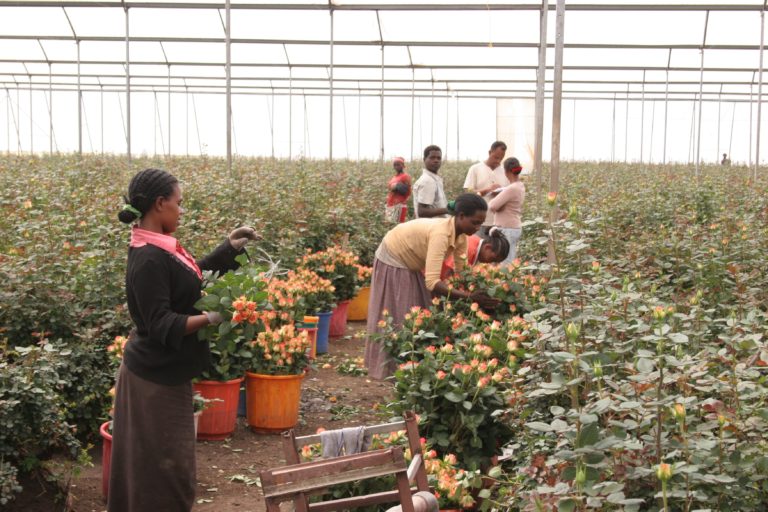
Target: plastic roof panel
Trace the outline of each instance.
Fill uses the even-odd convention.
[[[704,30],[705,12],[634,12],[628,11],[600,12],[566,11],[567,21],[564,33],[565,43],[630,44],[701,44]],[[548,32],[548,41],[553,44],[555,37],[554,25],[550,25]]]
[[[125,35],[125,15],[123,9],[85,8],[67,8],[66,13],[70,20],[78,37],[101,36],[115,36],[119,37]],[[70,26],[65,21],[66,27]],[[132,11],[131,16],[135,15]],[[71,35],[70,31],[67,35]]]
[[[330,36],[330,16],[327,11],[319,10],[308,11],[290,10],[231,10],[232,38],[283,39],[298,39],[327,41]],[[223,37],[223,30],[216,35]],[[221,28],[221,22],[217,25]]]
[[[11,35],[38,35],[71,36],[72,34],[62,8],[36,7],[3,7],[0,17],[0,34]]]
[[[154,36],[177,37],[224,38],[224,28],[217,10],[187,9],[182,10],[176,9],[135,9],[130,9],[130,36],[135,37],[150,37]],[[124,21],[119,33],[124,34]]]

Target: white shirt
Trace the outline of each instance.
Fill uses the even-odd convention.
[[[418,218],[418,208],[419,204],[424,204],[431,208],[447,208],[448,202],[444,190],[444,183],[442,177],[437,174],[423,168],[422,174],[413,186],[413,195],[415,216]],[[446,217],[451,216],[446,214],[434,218]]]
[[[489,187],[494,184],[501,188],[510,184],[506,177],[503,166],[499,165],[496,169],[492,169],[483,162],[478,162],[469,168],[463,187],[465,189],[473,191],[478,191]],[[483,226],[492,226],[494,214],[489,209]],[[489,193],[482,197],[489,202],[494,196]]]

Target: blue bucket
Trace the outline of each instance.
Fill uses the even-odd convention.
[[[330,325],[330,321],[332,312],[324,312],[322,313],[316,313],[319,318],[317,336],[317,348],[316,350],[317,354],[326,353],[328,352],[328,348]]]

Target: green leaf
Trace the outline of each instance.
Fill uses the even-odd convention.
[[[492,466],[488,471],[488,476],[492,478],[497,479],[501,477],[503,473],[501,466]]]
[[[551,432],[555,429],[550,425],[546,423],[542,422],[532,422],[524,424],[529,428],[536,431],[545,432]]]
[[[458,394],[452,391],[450,392],[449,392],[444,395],[446,399],[452,402],[456,403],[463,402],[466,395],[464,394]]]
[[[639,358],[636,365],[639,372],[644,373],[648,373],[652,372],[655,368],[654,362],[652,360],[645,358]]]
[[[577,505],[576,501],[571,498],[561,499],[558,503],[558,509],[557,507],[558,512],[572,512],[576,509],[576,505]]]
[[[218,311],[220,304],[220,297],[216,295],[212,294],[207,295],[202,297],[195,305],[198,310],[205,311]]]
[[[582,427],[577,440],[576,445],[579,449],[580,448],[593,445],[598,442],[599,438],[599,428],[597,423],[592,423]]]

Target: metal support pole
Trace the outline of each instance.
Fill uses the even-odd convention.
[[[640,138],[640,156],[639,161],[642,166],[643,161],[644,145],[644,113],[645,91],[645,86],[646,72],[647,71],[643,70],[643,79],[641,87],[641,115]]]
[[[131,141],[131,89],[130,66],[130,49],[129,12],[128,8],[124,3],[125,21],[125,44],[126,56],[125,61],[126,101],[126,134],[127,156],[128,163],[130,164],[132,160]]]
[[[748,162],[750,167],[752,167],[753,161],[753,114],[753,85],[751,82],[750,87],[749,110],[749,151]],[[753,74],[752,82],[754,82],[754,72]]]
[[[540,26],[538,54],[538,62],[536,88],[535,103],[535,137],[534,170],[536,174],[536,192],[540,203],[542,198],[543,182],[543,131],[544,121],[544,95],[546,67],[547,33],[548,0],[542,0],[542,4],[540,12]]]
[[[30,126],[30,154],[34,154],[34,146],[33,141],[34,143],[33,129],[34,125],[33,114],[33,98],[32,83],[32,79],[31,75],[28,76],[29,84],[28,82],[29,90],[29,104]]]
[[[563,60],[564,23],[565,9],[565,0],[557,0],[556,11],[556,32],[553,98],[552,151],[551,158],[550,191],[555,193],[559,192],[560,149],[561,127],[562,90]],[[550,264],[556,263],[553,243],[550,238],[548,257]],[[556,205],[551,209],[550,222],[555,222],[559,216]]]
[[[435,85],[434,78],[432,70],[430,70],[431,80],[431,92],[430,115],[431,116],[430,123],[430,144],[434,144],[434,109],[435,89]]]
[[[21,155],[22,149],[21,139],[20,132],[21,134],[20,103],[20,91],[19,84],[17,83],[15,84],[16,98],[16,114],[14,119],[15,129],[17,137],[17,154]]]
[[[701,164],[700,157],[702,113],[703,95],[703,84],[704,62],[704,48],[706,44],[707,30],[708,27],[709,11],[706,11],[703,43],[700,52],[701,57],[700,62],[700,87],[699,92],[698,115],[697,141],[696,146],[696,156],[695,173],[698,178]]]
[[[613,163],[615,159],[615,141],[616,119],[616,93],[614,93],[613,103],[612,118],[612,124],[611,147],[611,162]]]
[[[411,67],[412,75],[412,80],[411,103],[411,126],[410,149],[410,157],[414,159],[414,153],[413,148],[414,142],[415,120],[415,69]]]
[[[333,121],[334,85],[333,81],[334,71],[334,11],[330,0],[329,1],[330,25],[330,38],[329,45],[330,57],[329,80],[329,161],[329,165],[332,170],[333,160]]]
[[[385,81],[384,72],[385,49],[382,44],[381,49],[381,78],[380,101],[380,167],[383,171],[384,159],[385,154],[384,151],[384,141],[385,137],[384,130],[384,119],[385,115],[384,100],[384,85]]]
[[[5,88],[6,94],[6,120],[7,148],[7,153],[9,156],[11,152],[10,147],[10,119],[12,116],[10,94],[8,88]]]
[[[288,157],[289,163],[292,159],[292,125],[293,115],[292,116],[293,97],[292,65],[288,54],[286,45],[283,43],[283,48],[286,58],[286,62],[288,66],[289,74],[288,107],[289,105],[288,126],[289,130],[288,137],[289,149],[288,153]]]
[[[231,91],[231,4],[230,0],[225,0],[225,59],[226,89],[225,93],[226,97],[226,146],[227,168],[228,172],[232,175],[232,111],[231,106],[232,102]]]
[[[357,97],[358,101],[357,122],[357,163],[358,171],[360,170],[361,160],[360,162],[361,146],[361,99],[362,95],[359,82],[358,83],[358,92]]]
[[[167,91],[168,103],[167,110],[168,124],[167,128],[168,136],[168,143],[167,154],[170,159],[171,153],[171,137],[172,133],[171,128],[172,128],[171,95],[171,67],[169,63],[168,68],[168,78]]]
[[[730,133],[728,154],[730,159],[732,159],[732,148],[733,136],[735,120],[735,112],[736,104],[734,101],[733,105],[732,114],[732,119]]]
[[[656,101],[652,99],[652,109],[651,122],[649,150],[649,154],[648,163],[651,164],[653,163],[653,144],[654,138],[655,116],[655,111]]]
[[[720,90],[718,96],[718,106],[717,129],[717,147],[715,163],[719,161],[721,155],[720,152],[721,120],[721,116],[722,94],[723,84],[720,84]]]
[[[52,92],[53,94],[52,81],[52,67],[49,61],[48,68],[49,66],[49,101],[48,105],[49,115],[49,152],[52,156],[53,152],[53,113],[53,99]]]
[[[630,85],[627,83],[626,103],[625,116],[625,129],[624,152],[624,162],[627,163],[628,161],[628,128],[629,124],[628,120],[629,116],[629,93]]]
[[[342,96],[343,121],[344,132],[345,150],[345,157],[348,161],[350,158],[348,139],[348,128],[346,106],[346,96]]]
[[[100,128],[101,150],[101,154],[104,155],[104,102],[103,97],[104,95],[103,84],[100,84]]]
[[[688,165],[694,163],[694,159],[693,155],[694,151],[694,144],[696,109],[697,100],[696,99],[696,95],[694,95],[694,99],[692,103],[691,126],[690,124],[689,142]]]
[[[762,96],[763,59],[764,41],[764,25],[765,3],[760,13],[760,21],[761,27],[758,78],[758,92],[757,115],[756,140],[755,143],[755,162],[753,178],[756,182],[758,170],[760,163],[761,124]]]
[[[153,130],[154,128],[153,135],[153,157],[157,158],[157,147],[156,143],[157,139],[157,127],[159,120],[159,113],[157,101],[157,95],[156,91],[153,91],[154,110],[153,113]]]
[[[460,160],[460,122],[459,111],[460,113],[459,106],[460,106],[459,99],[459,93],[460,92],[456,91],[456,127],[457,131],[456,138],[457,153],[456,154],[456,160]]]
[[[76,41],[77,53],[77,90],[78,112],[78,154],[82,156],[82,100],[81,77],[80,40]]]
[[[192,93],[192,100],[193,114],[195,122],[196,133],[198,142],[199,155],[203,155],[202,147],[202,143],[199,130],[199,124],[194,93]]]
[[[669,82],[669,62],[668,64],[668,68],[666,72],[665,96],[664,103],[664,122],[663,157],[662,164],[666,166],[667,144],[668,115],[668,104]],[[671,62],[671,54],[672,50],[670,48],[670,54],[669,58]]]
[[[189,94],[188,87],[185,80],[185,152],[186,156],[189,156]]]
[[[448,158],[449,132],[449,106],[450,92],[447,81],[446,84],[446,97],[445,120],[446,131],[445,144],[443,154],[443,158],[446,159]]]
[[[574,97],[573,101],[572,122],[572,156],[571,161],[575,161],[576,134],[576,100]]]

